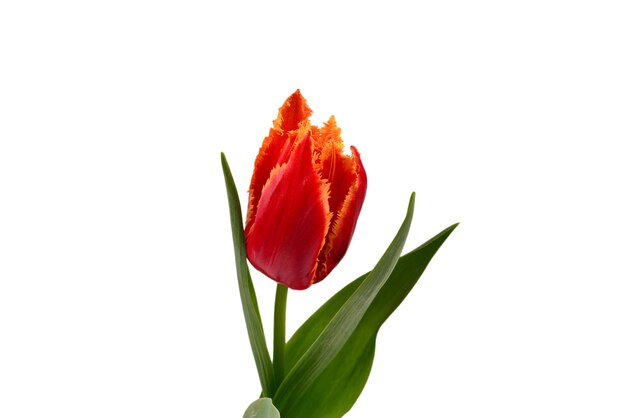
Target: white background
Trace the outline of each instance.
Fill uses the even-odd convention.
[[[626,131],[626,15],[622,1],[543,1],[297,2],[149,2],[2,2],[0,9],[0,417],[238,417],[260,391],[239,302],[219,152],[226,152],[244,203],[254,158],[283,100],[298,87],[309,101],[317,124],[336,114],[346,144],[358,146],[370,179],[368,194],[351,249],[340,266],[322,283],[305,292],[290,292],[288,334],[330,295],[375,263],[400,225],[411,190],[417,192],[417,206],[407,251],[454,222],[461,221],[412,293],[381,330],[373,374],[349,417],[626,417],[626,304],[624,168]],[[253,272],[266,325],[270,323],[274,283]]]

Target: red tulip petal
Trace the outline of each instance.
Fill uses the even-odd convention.
[[[340,135],[342,131],[337,126],[334,116],[321,128],[314,132],[313,130],[316,150],[319,156],[319,172],[322,179],[327,180],[330,184],[330,194],[329,205],[330,211],[334,214],[338,213],[342,204],[346,197],[350,188],[356,179],[355,161],[348,155],[343,154],[344,145]]]
[[[253,224],[246,232],[246,242],[249,261],[259,270],[273,279],[293,289],[304,289],[311,286],[318,256],[329,228],[330,218],[328,203],[329,186],[321,180],[314,167],[312,140],[309,127],[305,125],[300,130],[293,153],[286,163],[273,169],[262,190]]]
[[[284,103],[280,109],[276,120],[268,135],[264,140],[256,159],[252,178],[249,190],[249,197],[246,229],[248,229],[254,221],[258,203],[264,186],[268,180],[272,169],[286,162],[293,148],[296,135],[293,131],[297,131],[301,123],[308,120],[312,112],[298,89]]]
[[[335,173],[331,180],[330,198],[332,202],[334,197],[335,201],[331,203],[331,207],[335,206],[338,208],[333,213],[331,224],[323,249],[320,253],[318,265],[315,272],[314,283],[321,281],[331,272],[344,256],[350,243],[365,196],[367,187],[367,177],[358,152],[355,147],[351,147],[352,157],[342,155],[334,157],[341,163],[336,163]],[[342,199],[340,204],[336,206],[338,199]]]

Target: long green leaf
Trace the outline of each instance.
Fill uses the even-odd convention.
[[[291,369],[282,383],[278,388],[273,399],[283,418],[307,417],[311,418],[310,412],[298,413],[295,408],[309,395],[309,391],[316,381],[342,350],[353,334],[361,320],[392,272],[397,262],[409,231],[413,213],[415,196],[414,192],[410,199],[406,216],[396,236],[379,262],[332,318],[321,332],[319,336]]]
[[[419,247],[399,259],[392,273],[372,303],[361,321],[342,349],[308,389],[306,395],[288,407],[282,418],[298,417],[317,418],[337,418],[343,416],[354,404],[366,383],[370,372],[374,356],[376,338],[379,328],[405,298],[421,276],[432,258],[458,224],[454,224],[441,232]],[[288,342],[286,350],[286,371],[290,370],[318,338],[323,330],[346,302],[355,292],[370,273],[366,273],[343,288],[314,313],[296,332]]]
[[[253,354],[256,364],[262,388],[262,396],[271,396],[275,387],[272,363],[268,351],[255,292],[248,267],[247,260],[242,219],[241,207],[236,187],[224,153],[221,153],[221,159],[228,198],[236,266],[240,295],[248,334]]]

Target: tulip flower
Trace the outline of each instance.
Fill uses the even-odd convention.
[[[237,189],[224,153],[221,157],[229,208],[238,286],[247,331],[261,386],[260,397],[245,410],[244,418],[278,417],[289,418],[339,418],[352,408],[368,379],[379,329],[410,292],[436,252],[458,224],[454,224],[407,254],[401,256],[410,228],[415,204],[415,192],[411,195],[404,220],[383,255],[370,271],[346,285],[309,317],[286,342],[287,289],[303,290],[325,278],[343,258],[351,240],[366,193],[367,179],[358,151],[352,146],[350,154],[344,154],[344,144],[333,116],[322,127],[313,126],[309,120],[312,112],[299,90],[285,101],[257,156],[249,189],[248,209],[244,229]],[[253,266],[277,282],[274,308],[273,351],[270,355],[246,256]]]
[[[285,101],[268,135],[263,142],[256,160],[249,190],[249,198],[245,234],[247,255],[252,265],[272,279],[292,289],[302,290],[324,279],[334,268],[344,256],[351,240],[366,193],[367,179],[358,151],[351,146],[351,155],[343,154],[344,145],[334,117],[320,127],[311,125],[309,118],[312,113],[299,89]]]

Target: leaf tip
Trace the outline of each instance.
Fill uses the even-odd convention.
[[[410,198],[409,203],[409,207],[408,211],[411,212],[413,212],[414,207],[415,203],[416,192],[412,192]]]

